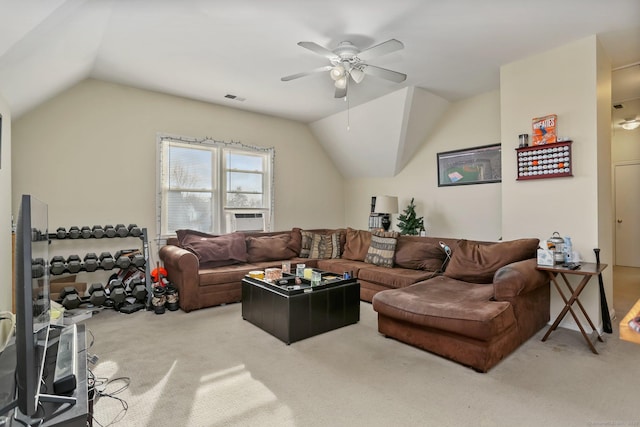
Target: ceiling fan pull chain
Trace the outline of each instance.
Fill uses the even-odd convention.
[[[347,103],[347,131],[350,131],[350,106],[349,97],[347,96],[345,96],[345,100]]]

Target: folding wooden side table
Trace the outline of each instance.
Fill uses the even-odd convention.
[[[573,310],[572,305],[577,303],[585,318],[594,332],[596,332],[598,341],[604,342],[602,335],[598,332],[579,299],[581,293],[591,278],[600,274],[608,265],[601,263],[599,264],[582,262],[580,268],[575,270],[565,267],[560,264],[552,266],[546,266],[538,265],[536,269],[546,271],[561,297],[566,304],[542,339],[543,343],[547,339],[551,332],[555,330],[569,311],[574,319],[589,347],[595,355],[598,353],[592,341],[585,331],[580,321]],[[575,289],[571,285],[567,279],[567,275],[577,275],[584,276]],[[571,292],[570,298],[566,297],[557,280],[558,275],[562,278],[565,284]]]

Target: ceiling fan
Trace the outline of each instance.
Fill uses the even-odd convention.
[[[335,84],[335,98],[342,98],[346,96],[349,80],[359,83],[364,79],[365,73],[399,83],[407,79],[405,74],[376,66],[366,63],[369,59],[394,52],[404,48],[403,43],[395,39],[391,39],[361,51],[349,41],[343,41],[332,51],[313,42],[301,41],[297,44],[329,59],[331,64],[308,71],[287,76],[281,78],[282,81],[288,81],[316,73],[328,71]]]

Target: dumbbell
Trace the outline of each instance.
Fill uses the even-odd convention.
[[[65,309],[73,309],[78,307],[82,302],[80,297],[76,288],[71,286],[67,286],[69,287],[64,287],[60,294],[61,303]]]
[[[97,255],[94,253],[87,253],[84,258],[84,269],[88,272],[92,272],[96,271],[99,265]]]
[[[105,232],[101,225],[94,225],[92,228],[92,233],[94,237],[99,239],[105,236]]]
[[[139,227],[135,224],[129,224],[128,229],[129,235],[134,237],[138,237],[141,235],[142,231],[140,227]]]
[[[100,267],[105,270],[109,270],[113,269],[115,265],[115,261],[110,252],[102,252],[99,258],[100,262]]]
[[[67,270],[71,273],[78,273],[82,268],[81,258],[77,255],[73,254],[75,255],[69,255],[66,262],[67,262]]]
[[[116,265],[121,268],[128,268],[131,263],[131,259],[134,254],[138,253],[138,250],[134,249],[122,249],[124,250],[119,250],[114,254],[114,258],[116,261]],[[122,258],[127,258],[127,260],[122,259],[119,264],[118,261]]]
[[[63,227],[59,227],[56,231],[56,238],[59,239],[64,239],[67,235],[66,229]]]
[[[45,272],[45,262],[43,258],[37,258],[32,260],[32,278],[39,278],[44,276]]]
[[[87,239],[91,237],[92,235],[92,230],[87,226],[83,226],[80,231],[81,235],[81,236],[83,239]]]
[[[107,298],[106,293],[105,295],[104,287],[102,283],[92,283],[89,287],[88,291],[89,293],[89,303],[95,306],[100,306],[104,304]]]
[[[123,269],[128,269],[131,264],[131,260],[127,254],[124,254],[120,252],[122,251],[117,251],[114,257],[115,259],[115,264],[118,268]]]
[[[144,267],[145,263],[146,263],[145,259],[143,255],[139,253],[137,253],[130,258],[131,260],[131,264],[135,266],[136,267],[140,268]]]
[[[64,273],[66,269],[65,262],[64,258],[61,256],[53,256],[50,262],[50,273],[53,275],[59,275]]]
[[[124,285],[120,279],[112,279],[109,283],[108,288],[109,294],[109,298],[113,301],[116,306],[120,305],[125,302],[126,295],[126,291]]]
[[[111,225],[105,225],[104,229],[105,233],[105,236],[109,238],[112,238],[116,236],[116,232],[115,228]]]
[[[68,234],[71,239],[75,239],[79,238],[81,234],[80,230],[77,226],[73,226],[71,227],[70,228]]]
[[[123,224],[117,224],[115,228],[116,234],[119,237],[127,237],[127,236],[129,233],[129,231],[127,227]]]
[[[135,300],[139,302],[144,301],[147,295],[146,286],[138,279],[133,279],[129,285],[130,289],[130,294]]]

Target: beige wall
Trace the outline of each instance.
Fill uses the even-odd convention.
[[[610,178],[611,174],[610,128],[603,110],[610,110],[610,65],[600,49],[596,37],[592,36],[550,51],[501,67],[501,123],[503,144],[502,221],[505,238],[512,238],[524,234],[546,239],[556,230],[563,236],[571,236],[576,250],[580,252],[586,261],[595,261],[593,248],[600,247],[602,251],[602,261],[611,265],[612,261],[611,223],[602,224],[610,220],[611,196]],[[516,181],[516,153],[514,149],[505,149],[509,141],[515,149],[518,133],[531,133],[532,118],[549,114],[558,114],[558,134],[573,139],[573,177],[524,181]],[[584,291],[582,300],[592,319],[600,321],[598,286],[593,284]],[[554,289],[552,293],[551,311],[553,320],[564,304]],[[612,294],[612,267],[603,273],[608,295]],[[571,319],[564,324],[573,328]]]
[[[491,144],[500,143],[500,96],[497,90],[451,104],[434,131],[403,170],[391,179],[352,179],[345,182],[347,224],[356,228],[367,228],[370,197],[377,194],[398,196],[400,214],[414,197],[418,216],[423,216],[428,235],[439,237],[457,237],[482,240],[497,241],[501,236],[501,184],[497,183],[451,187],[438,187],[436,154],[440,152]],[[397,213],[392,219],[393,229],[397,229]]]
[[[207,137],[228,141],[233,140],[252,145],[275,148],[275,230],[282,230],[297,226],[308,228],[343,226],[344,220],[342,178],[306,125],[296,122],[95,80],[86,80],[22,116],[14,123],[13,192],[14,211],[20,194],[29,193],[48,203],[50,228],[100,224],[135,223],[148,228],[150,239],[156,237],[156,138],[158,132],[197,138]]]
[[[0,310],[12,310],[12,290],[11,286],[12,280],[11,241],[11,215],[12,211],[10,193],[11,195],[11,144],[11,116],[8,105],[0,93],[0,114],[2,117],[2,133],[0,137],[1,142],[0,151],[0,252],[0,294]]]

